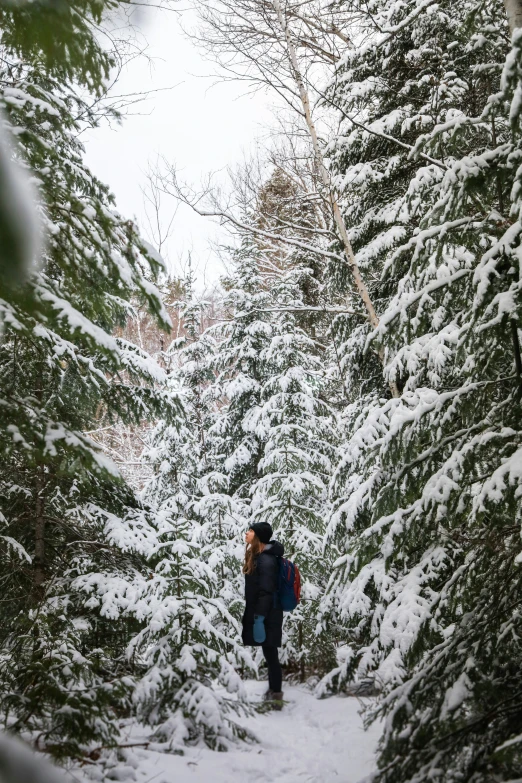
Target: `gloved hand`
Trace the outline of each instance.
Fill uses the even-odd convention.
[[[265,616],[258,615],[254,615],[254,620],[253,633],[254,641],[261,644],[265,641],[266,637],[266,632],[264,624]]]

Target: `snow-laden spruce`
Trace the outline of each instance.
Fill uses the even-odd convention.
[[[304,308],[302,294],[303,270],[291,256],[271,284],[273,306],[278,309],[270,343],[263,352],[262,359],[268,370],[268,377],[262,387],[259,407],[251,412],[245,426],[262,437],[263,451],[259,466],[260,476],[252,485],[252,522],[268,522],[274,530],[274,537],[283,544],[286,556],[298,565],[302,578],[302,601],[296,610],[286,618],[283,635],[283,660],[298,668],[303,681],[307,669],[326,666],[332,655],[331,642],[327,635],[319,637],[316,629],[318,601],[324,589],[329,568],[329,553],[323,553],[323,540],[328,513],[327,490],[336,453],[337,421],[335,412],[325,401],[325,372],[318,349],[313,340],[297,322],[299,317],[291,308]]]
[[[143,578],[136,594],[126,610],[143,625],[130,644],[129,653],[137,655],[144,670],[133,695],[140,718],[154,729],[154,738],[171,751],[181,752],[184,745],[202,739],[211,747],[224,751],[237,736],[245,736],[235,716],[246,695],[237,670],[252,667],[250,656],[241,645],[238,618],[233,614],[238,592],[233,586],[241,569],[236,547],[243,527],[239,519],[239,530],[230,502],[224,503],[210,489],[212,482],[208,475],[210,455],[207,440],[213,412],[207,392],[211,378],[212,341],[198,337],[201,307],[193,298],[192,279],[190,275],[185,286],[186,303],[180,312],[185,335],[175,340],[169,350],[171,372],[169,384],[175,399],[180,396],[184,402],[184,422],[173,425],[161,420],[152,435],[151,446],[145,456],[155,474],[142,493],[145,500],[152,505],[157,531],[147,553],[149,574]]]
[[[229,289],[225,303],[231,319],[210,330],[217,340],[215,366],[218,371],[214,394],[223,394],[221,406],[208,436],[223,464],[222,491],[242,507],[245,528],[256,521],[268,521],[290,557],[298,564],[304,580],[303,603],[284,623],[282,660],[303,680],[316,671],[324,672],[332,663],[332,641],[324,627],[317,624],[318,603],[329,572],[329,553],[323,552],[323,538],[328,510],[327,491],[336,457],[337,416],[327,397],[336,386],[325,357],[326,320],[320,306],[328,303],[320,266],[305,250],[282,246],[276,241],[256,235],[257,226],[274,222],[280,232],[293,233],[287,226],[315,226],[317,217],[312,206],[302,202],[302,194],[285,172],[276,168],[257,193],[259,211],[244,218],[252,227],[252,234],[243,236],[240,248],[233,253],[234,275],[225,282]]]
[[[40,747],[59,756],[79,756],[97,746],[108,746],[118,739],[117,711],[129,710],[133,665],[124,657],[129,628],[84,587],[91,577],[104,585],[105,592],[116,591],[119,580],[128,582],[144,562],[138,548],[121,539],[137,537],[151,525],[146,510],[120,478],[115,466],[89,436],[90,432],[117,418],[130,423],[162,413],[167,418],[176,418],[179,405],[160,391],[166,379],[163,370],[141,350],[118,337],[115,329],[124,322],[131,297],[141,298],[161,325],[169,322],[153,280],[163,267],[139,238],[135,226],[118,215],[108,190],[84,165],[79,122],[95,123],[89,96],[78,98],[78,88],[99,94],[113,60],[99,46],[89,24],[77,18],[78,38],[62,40],[50,58],[48,35],[50,20],[43,7],[29,10],[22,30],[33,32],[27,39],[13,21],[20,18],[18,7],[2,8],[2,108],[8,119],[4,129],[16,138],[17,153],[39,192],[39,211],[46,242],[43,257],[29,280],[8,290],[0,303],[2,334],[0,349],[0,448],[2,456],[0,487],[0,552],[3,580],[0,716],[5,726],[38,739]],[[95,4],[97,20],[104,4],[83,3],[87,12]]]
[[[521,460],[520,441],[520,173],[520,39],[516,33],[511,54],[503,3],[373,3],[366,45],[348,55],[331,92],[342,113],[345,132],[332,146],[334,165],[347,186],[346,207],[359,256],[377,271],[383,306],[379,329],[367,338],[366,347],[381,341],[389,358],[385,373],[401,384],[401,400],[383,400],[378,386],[347,409],[348,442],[333,483],[335,508],[326,537],[340,548],[323,609],[344,631],[346,646],[340,664],[322,684],[322,690],[343,679],[373,675],[383,690],[382,711],[386,718],[378,779],[385,781],[479,781],[515,778],[520,768],[520,645],[516,629],[520,593],[519,554]]]

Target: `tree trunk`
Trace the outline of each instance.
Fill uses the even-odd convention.
[[[219,535],[220,541],[223,541],[222,526],[222,515],[221,510],[218,515],[218,521]],[[224,567],[223,562],[222,560],[220,564],[221,578],[221,585],[223,586],[225,581],[224,578]]]
[[[370,323],[374,329],[378,326],[379,320],[368,290],[360,272],[348,234],[331,181],[330,174],[324,163],[324,159],[311,113],[309,97],[299,66],[295,48],[288,29],[285,16],[281,7],[280,0],[271,0],[276,12],[280,26],[285,38],[289,59],[299,93],[306,121],[322,182],[328,193],[336,226],[342,241],[347,261],[357,290],[366,310]],[[390,382],[389,387],[393,397],[400,397],[396,382]],[[384,364],[384,349],[380,346],[378,353],[380,360]]]
[[[305,680],[305,662],[302,650],[303,646],[303,624],[302,619],[299,623],[299,627],[298,638],[300,657],[299,670],[299,679],[302,684]]]
[[[33,565],[33,592],[34,596],[37,601],[41,600],[43,596],[45,579],[45,515],[45,499],[44,495],[45,485],[45,466],[39,465],[36,470],[35,485],[35,526],[34,530],[35,538],[35,543]]]
[[[513,34],[514,30],[522,27],[522,0],[504,0],[504,4],[509,24],[511,34]]]
[[[515,366],[517,377],[518,390],[517,395],[518,400],[522,400],[522,356],[518,332],[518,322],[514,319],[510,319],[512,337],[515,362]]]

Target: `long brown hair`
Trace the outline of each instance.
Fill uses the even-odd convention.
[[[264,546],[255,533],[251,543],[246,546],[243,568],[243,574],[251,574],[254,572],[256,565],[256,557],[264,550]]]

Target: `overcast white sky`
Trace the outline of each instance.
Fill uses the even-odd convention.
[[[171,12],[150,8],[140,14],[141,30],[148,43],[148,56],[153,59],[152,65],[143,58],[136,59],[127,68],[118,85],[118,93],[128,93],[175,86],[172,90],[155,93],[132,111],[140,113],[125,117],[122,127],[100,127],[84,137],[89,165],[95,174],[110,186],[116,197],[119,212],[135,218],[146,235],[142,188],[146,185],[146,173],[150,162],[154,162],[158,155],[165,157],[182,170],[184,179],[197,184],[205,175],[240,161],[263,135],[263,124],[270,122],[269,99],[265,95],[244,96],[245,86],[237,83],[221,83],[212,87],[213,79],[203,78],[212,72],[214,66],[203,59],[200,53],[182,33],[177,15]],[[179,257],[186,257],[190,249],[197,264],[200,282],[216,280],[221,271],[218,261],[209,249],[209,238],[215,237],[220,230],[185,207],[179,209],[173,227],[173,234],[168,246],[168,261],[175,268]],[[165,203],[165,217],[175,205]],[[185,15],[182,25],[189,26],[192,20]]]

